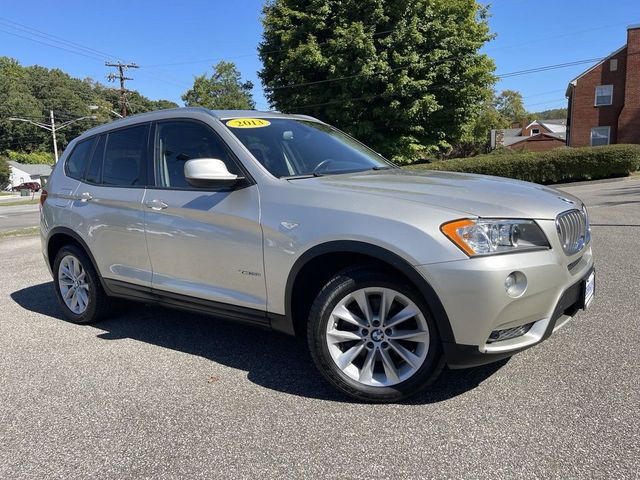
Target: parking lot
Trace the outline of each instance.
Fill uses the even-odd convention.
[[[640,178],[568,186],[564,189],[585,199],[590,207],[597,272],[596,300],[593,305],[544,343],[501,363],[462,371],[446,371],[431,390],[404,404],[368,405],[350,402],[324,383],[302,346],[292,338],[188,313],[124,303],[113,318],[92,326],[78,326],[64,321],[53,296],[51,279],[42,259],[38,237],[0,238],[0,479],[45,478],[312,478],[639,478],[640,467]]]

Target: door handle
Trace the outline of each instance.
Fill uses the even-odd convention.
[[[86,202],[93,199],[92,195],[88,192],[82,192],[78,197],[78,199],[82,202]]]
[[[157,211],[162,210],[167,208],[168,206],[166,203],[159,199],[155,199],[144,203],[147,207]]]

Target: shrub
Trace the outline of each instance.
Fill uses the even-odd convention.
[[[462,159],[452,159],[424,165],[406,166],[411,170],[437,170],[474,173],[505,177],[545,184],[626,176],[632,172],[640,169],[640,145],[608,145],[608,146],[573,148],[563,148],[537,153],[502,153],[498,155],[484,155]]]
[[[28,153],[7,150],[6,155],[8,159],[19,163],[26,164],[54,164],[54,158],[53,153],[47,152],[37,151]]]

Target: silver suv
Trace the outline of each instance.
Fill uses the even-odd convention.
[[[312,358],[324,377],[338,389],[360,400],[382,402],[401,400],[431,383],[446,364],[452,368],[474,366],[505,358],[544,340],[592,301],[595,281],[587,211],[580,200],[543,186],[499,178],[448,172],[415,173],[402,170],[357,141],[325,123],[306,116],[248,111],[214,111],[185,108],[142,114],[93,129],[71,142],[54,170],[42,198],[41,233],[43,255],[55,281],[55,293],[68,319],[78,323],[94,322],[107,315],[114,296],[202,312],[303,337],[307,341]]]

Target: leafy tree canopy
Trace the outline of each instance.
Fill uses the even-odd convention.
[[[497,97],[495,102],[496,110],[506,119],[512,122],[528,123],[529,115],[524,106],[524,101],[521,93],[514,90],[503,90]]]
[[[118,110],[118,93],[89,78],[83,79],[74,78],[58,69],[50,69],[39,66],[23,67],[17,60],[7,57],[0,57],[0,151],[15,150],[26,152],[41,151],[52,152],[52,140],[50,132],[24,122],[9,121],[9,117],[17,117],[39,122],[49,123],[49,111],[54,110],[56,120],[60,122],[84,116],[95,115],[97,120],[84,120],[73,124],[57,133],[58,146],[61,151],[68,142],[88,128],[111,120],[115,117],[108,110]],[[133,114],[161,108],[178,107],[175,103],[164,100],[151,100],[134,91],[128,95],[129,111]],[[89,105],[97,105],[102,108],[93,111],[89,110]]]
[[[568,111],[567,108],[557,108],[553,109],[546,110],[539,112],[535,112],[530,114],[531,118],[538,120],[557,119],[566,119],[568,115]]]
[[[8,184],[9,182],[11,171],[9,166],[5,158],[1,157],[0,158],[0,188],[2,188]]]
[[[480,103],[480,112],[467,126],[461,140],[454,147],[446,156],[449,157],[465,157],[489,152],[490,144],[490,133],[492,129],[500,129],[509,127],[511,122],[500,113],[496,107],[497,101],[495,94],[492,92]]]
[[[461,140],[481,111],[483,102],[495,81],[493,61],[478,50],[492,38],[487,21],[488,11],[474,0],[269,0],[263,10],[264,35],[258,51],[264,66],[259,75],[264,85],[269,102],[280,111],[310,114],[342,128],[386,155],[401,161],[410,161],[426,154],[446,150]]]
[[[200,106],[211,109],[254,109],[255,105],[251,92],[253,88],[252,82],[248,81],[242,82],[240,73],[233,62],[222,61],[213,66],[213,74],[209,77],[205,74],[195,77],[193,87],[182,96],[186,106]]]

